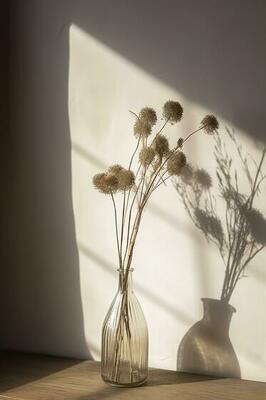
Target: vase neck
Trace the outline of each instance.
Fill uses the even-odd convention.
[[[132,275],[133,269],[130,269],[127,275],[122,269],[118,269],[119,279],[118,290],[121,292],[125,292],[125,291],[129,292],[133,292],[133,288]]]

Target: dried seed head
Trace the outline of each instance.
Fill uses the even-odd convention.
[[[153,148],[149,147],[146,147],[142,149],[139,154],[139,160],[142,166],[146,167],[145,168],[149,166],[153,160],[155,156],[155,152]]]
[[[159,156],[161,158],[162,158],[168,154],[169,150],[169,143],[167,139],[164,135],[160,135],[160,134],[156,136],[152,145],[155,151]]]
[[[135,182],[135,176],[133,172],[134,171],[128,170],[123,168],[118,174],[117,176],[118,180],[118,189],[122,191],[132,188]]]
[[[153,162],[152,166],[154,171],[155,171],[160,167],[162,163],[162,159],[159,157]]]
[[[139,114],[139,118],[143,121],[151,125],[152,126],[156,124],[157,120],[157,116],[155,110],[149,107],[142,108]]]
[[[117,190],[122,191],[130,189],[134,184],[135,182],[135,177],[133,172],[122,167],[121,165],[116,164],[108,168],[108,173],[115,176],[117,178],[118,182]]]
[[[114,175],[116,174],[110,173],[106,173],[104,179],[106,183],[107,187],[110,192],[116,192],[118,189],[118,178]]]
[[[208,190],[212,185],[212,181],[211,177],[207,171],[203,169],[197,169],[194,173],[194,179],[197,184],[204,190]]]
[[[219,126],[219,122],[218,121],[214,115],[206,115],[201,122],[201,125],[204,126],[204,129],[207,134],[213,134],[217,129],[218,131]]]
[[[184,139],[180,137],[177,142],[177,147],[182,149],[183,145]]]
[[[105,174],[104,173],[100,173],[93,176],[93,184],[95,188],[102,192],[104,192],[105,184],[104,178]]]
[[[179,152],[174,152],[168,160],[167,163],[167,168],[169,175],[180,175],[180,174],[186,163],[186,158],[185,154],[181,151],[177,151]]]
[[[179,102],[177,102],[169,100],[169,101],[166,102],[163,107],[163,118],[170,121],[170,122],[175,123],[181,120],[181,119],[183,115],[183,109]]]
[[[134,125],[134,135],[137,137],[148,137],[151,133],[151,124],[147,122],[146,121],[141,119],[137,119],[137,120]]]
[[[108,168],[108,172],[113,174],[117,176],[118,173],[122,170],[123,170],[123,167],[121,165],[117,164],[113,165]]]
[[[94,175],[93,179],[93,183],[96,189],[97,189],[102,193],[106,194],[110,194],[111,192],[115,193],[117,191],[118,187],[118,180],[114,174],[108,173],[102,173]]]

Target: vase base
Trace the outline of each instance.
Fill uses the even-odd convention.
[[[142,386],[142,385],[146,384],[147,380],[147,378],[144,379],[144,380],[136,382],[121,383],[117,383],[113,381],[111,381],[102,377],[103,381],[108,384],[114,387],[125,388],[129,388]]]

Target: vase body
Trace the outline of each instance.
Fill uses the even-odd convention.
[[[148,333],[147,324],[141,307],[134,293],[132,285],[132,269],[129,273],[126,284],[122,270],[118,270],[119,274],[119,283],[118,290],[103,323],[102,336],[101,367],[102,379],[113,386],[128,387],[140,386],[146,382],[148,375]]]
[[[198,322],[192,326],[183,338],[178,349],[177,368],[180,371],[203,374],[225,377],[231,377],[240,378],[241,375],[239,363],[235,352],[229,337],[229,331],[232,314],[237,310],[229,304],[220,300],[203,298],[203,318]]]

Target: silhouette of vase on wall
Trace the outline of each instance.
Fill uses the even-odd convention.
[[[239,363],[235,352],[229,337],[229,331],[231,319],[234,312],[236,312],[235,308],[229,304],[221,300],[206,298],[202,299],[204,309],[203,318],[190,328],[183,338],[179,346],[177,360],[177,370],[179,371],[204,374],[225,377],[241,377],[241,373]]]

